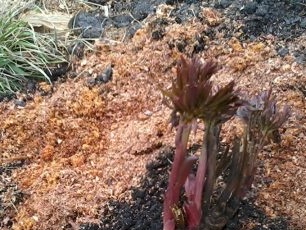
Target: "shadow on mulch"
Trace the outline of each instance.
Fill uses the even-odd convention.
[[[10,229],[13,224],[13,220],[16,213],[16,207],[24,201],[25,197],[25,193],[20,190],[16,184],[12,181],[11,177],[13,170],[14,170],[23,166],[25,162],[24,160],[20,160],[15,162],[3,165],[0,165],[0,229]]]
[[[217,30],[221,31],[229,38],[237,36],[241,40],[266,40],[267,36],[272,36],[271,39],[277,40],[276,49],[279,56],[284,57],[289,54],[295,57],[295,61],[299,64],[306,65],[306,50],[305,45],[294,42],[295,39],[305,35],[306,27],[306,0],[264,0],[248,1],[224,0],[213,5],[223,12],[229,20],[229,23],[222,23]],[[288,43],[293,41],[294,43],[293,47],[288,46]],[[241,22],[242,26],[239,26],[239,22]]]
[[[79,230],[162,230],[162,215],[163,197],[168,181],[168,175],[173,157],[173,149],[166,148],[160,152],[159,156],[152,162],[147,165],[147,173],[143,177],[141,185],[131,189],[132,199],[127,198],[123,201],[110,200],[102,209],[101,221],[100,226],[95,224],[83,224]],[[279,217],[272,219],[267,217],[263,211],[252,203],[252,201],[243,201],[238,211],[225,228],[225,230],[234,230],[243,229],[246,223],[252,223],[254,230],[268,229],[283,230],[289,229],[287,219],[283,217]]]
[[[242,1],[225,0],[214,3],[214,7],[224,12],[227,17],[232,21],[228,26],[232,27],[230,31],[236,32],[242,29],[242,37],[247,38],[254,39],[260,36],[263,36],[271,34],[282,40],[290,40],[300,36],[305,32],[306,26],[306,19],[305,17],[306,13],[305,0],[281,0],[265,0],[247,1],[249,0]],[[237,23],[235,21],[239,21],[243,22],[243,27],[235,27]]]

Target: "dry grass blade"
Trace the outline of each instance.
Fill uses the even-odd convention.
[[[58,64],[67,62],[65,53],[60,51],[56,42],[56,38],[53,36],[35,33],[34,28],[26,23],[15,18],[24,8],[15,8],[0,15],[0,70],[0,94],[7,94],[12,93],[20,89],[23,82],[24,82],[28,79],[36,79],[48,81],[50,82],[47,72],[51,66]]]

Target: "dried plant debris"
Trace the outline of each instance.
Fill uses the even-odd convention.
[[[23,191],[18,188],[17,184],[13,181],[12,176],[12,171],[22,166],[24,162],[23,160],[18,160],[13,163],[7,163],[0,166],[0,225],[1,229],[8,229],[12,227],[13,223],[13,219],[17,211],[16,207],[18,207],[24,200],[25,195]]]

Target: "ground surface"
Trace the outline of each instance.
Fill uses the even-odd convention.
[[[271,87],[281,105],[288,104],[292,109],[292,115],[282,131],[282,143],[278,146],[267,146],[260,156],[258,172],[253,188],[237,214],[225,229],[306,229],[306,223],[306,168],[306,148],[305,144],[306,134],[305,98],[306,92],[306,46],[305,23],[306,7],[303,1],[186,1],[128,1],[119,3],[109,1],[112,11],[97,41],[95,50],[86,53],[82,59],[74,61],[72,70],[52,85],[28,83],[27,92],[18,94],[16,99],[0,102],[0,151],[1,155],[0,180],[0,229],[152,229],[161,229],[161,207],[173,150],[174,131],[170,129],[168,122],[170,110],[162,104],[162,96],[158,88],[158,84],[168,87],[175,74],[175,64],[182,53],[189,56],[195,54],[205,58],[216,58],[221,69],[213,79],[217,82],[227,82],[234,79],[243,93],[252,94]],[[104,20],[103,12],[89,14],[99,17],[90,21]],[[111,68],[113,72],[113,79],[109,78]],[[230,130],[225,138],[231,136]],[[67,1],[68,6],[74,2]]]

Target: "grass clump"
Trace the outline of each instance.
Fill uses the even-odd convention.
[[[36,33],[33,27],[29,26],[28,23],[18,20],[16,16],[20,10],[10,11],[0,13],[0,95],[7,95],[15,92],[21,89],[22,85],[29,79],[40,80],[51,82],[50,77],[52,75],[51,68],[63,63],[67,63],[66,53],[59,50],[56,41],[56,37],[49,35]]]

